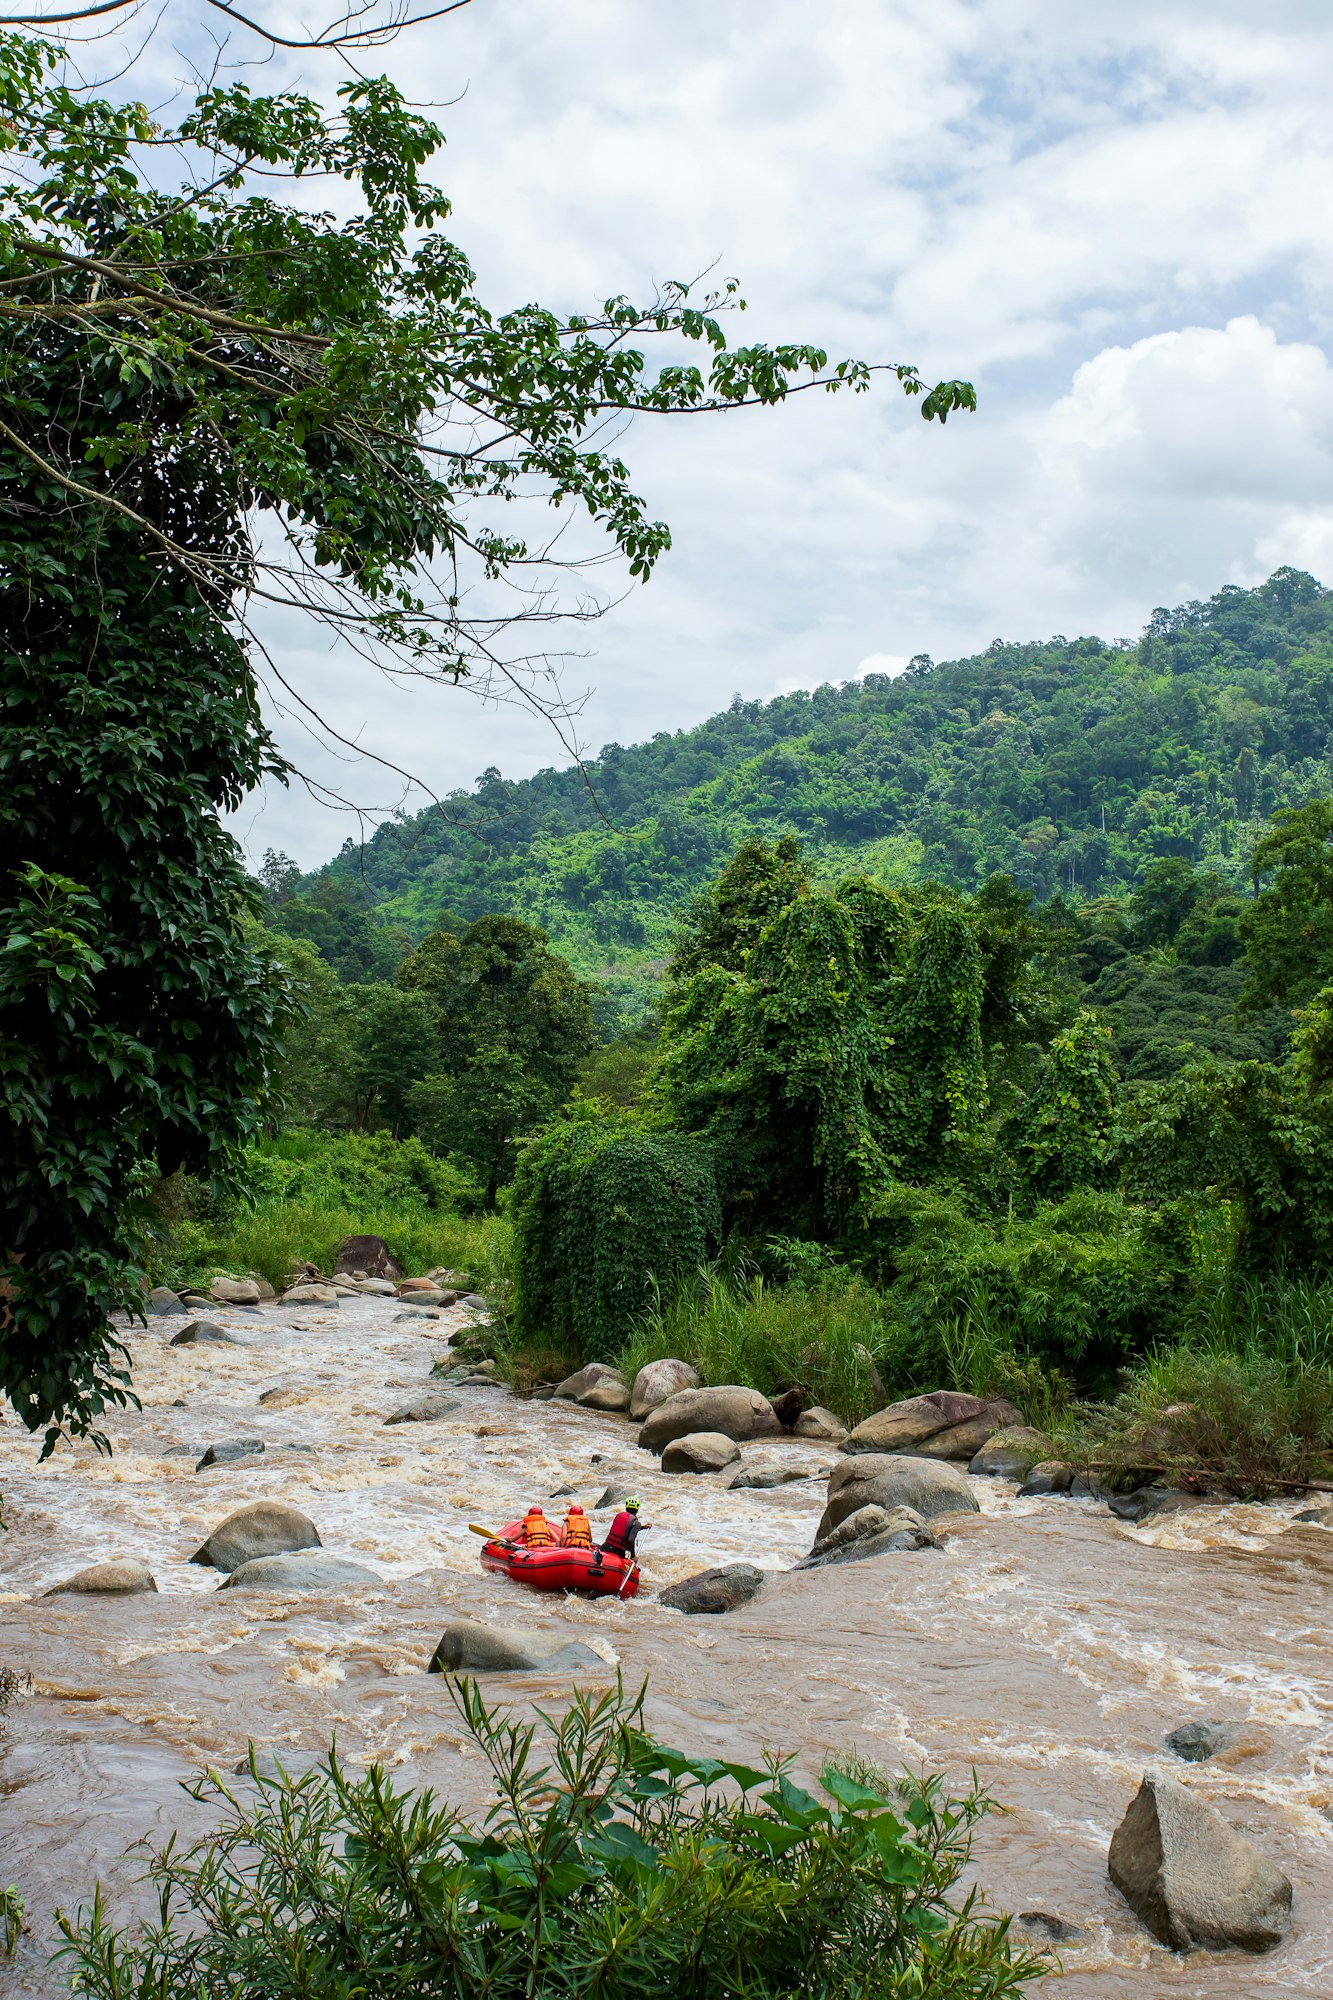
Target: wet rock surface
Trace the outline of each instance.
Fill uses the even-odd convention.
[[[377,1572],[362,1565],[321,1552],[302,1551],[257,1557],[238,1565],[226,1578],[220,1589],[263,1590],[285,1593],[293,1591],[334,1591],[380,1583],[382,1579]]]
[[[1187,1763],[1200,1763],[1208,1761],[1235,1742],[1239,1733],[1235,1724],[1219,1721],[1192,1721],[1180,1725],[1168,1732],[1164,1739],[1165,1746],[1178,1758]]]
[[[664,1448],[661,1460],[661,1471],[672,1475],[715,1473],[740,1460],[741,1453],[733,1440],[719,1433],[700,1432],[675,1439]]]
[[[313,1522],[296,1508],[278,1501],[260,1500],[239,1509],[220,1523],[190,1558],[191,1563],[229,1572],[256,1558],[321,1547],[321,1540]]]
[[[525,1626],[498,1626],[460,1617],[447,1624],[430,1660],[428,1671],[471,1673],[554,1671],[607,1671],[607,1662],[573,1632],[556,1628]]]
[[[1113,1837],[1107,1859],[1110,1878],[1143,1923],[1162,1944],[1181,1952],[1196,1946],[1235,1947],[1255,1953],[1269,1951],[1282,1942],[1291,1926],[1292,1885],[1284,1873],[1224,1820],[1219,1812],[1175,1779],[1147,1776]]]
[[[238,1337],[216,1322],[205,1320],[194,1320],[172,1337],[170,1344],[174,1347],[211,1344],[231,1346],[243,1344]]]
[[[997,1431],[1023,1424],[1022,1412],[1005,1400],[987,1400],[953,1391],[939,1391],[898,1401],[871,1416],[851,1431],[842,1449],[850,1453],[907,1453],[917,1456],[969,1462]]]
[[[462,1408],[457,1399],[438,1393],[430,1393],[402,1406],[385,1418],[385,1424],[389,1426],[410,1423],[431,1423],[444,1421]]]
[[[116,1559],[88,1566],[47,1590],[45,1595],[51,1597],[63,1595],[118,1596],[158,1592],[156,1580],[147,1565],[131,1559]]]
[[[894,1454],[865,1454],[839,1461],[830,1473],[827,1503],[817,1531],[817,1540],[868,1503],[886,1508],[909,1507],[925,1521],[949,1512],[978,1512],[979,1502],[967,1474],[949,1463]]]
[[[669,1397],[650,1412],[639,1433],[638,1443],[646,1450],[660,1453],[673,1440],[694,1433],[714,1431],[738,1442],[779,1434],[780,1426],[767,1399],[751,1389],[733,1386],[682,1390]]]
[[[765,1581],[764,1572],[748,1564],[734,1564],[702,1572],[659,1591],[657,1601],[668,1608],[690,1615],[721,1615],[747,1604],[757,1595]]]

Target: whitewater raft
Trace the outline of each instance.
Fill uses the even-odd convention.
[[[556,1538],[550,1547],[529,1549],[522,1546],[522,1521],[515,1521],[502,1530],[500,1536],[483,1544],[480,1559],[484,1569],[505,1574],[534,1590],[614,1596],[627,1599],[637,1595],[641,1575],[637,1563],[615,1555],[562,1546],[559,1528],[552,1528]]]

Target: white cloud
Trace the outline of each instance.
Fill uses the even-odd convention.
[[[494,0],[401,40],[383,59],[418,99],[464,97],[440,115],[450,135],[439,173],[455,198],[455,228],[497,304],[538,296],[567,306],[718,263],[741,276],[752,307],[737,335],[817,337],[833,348],[977,377],[980,412],[928,430],[890,389],[703,424],[639,426],[625,444],[641,489],[674,526],[675,548],[650,587],[572,644],[594,655],[570,663],[569,682],[594,688],[581,727],[590,747],[691,724],[731,698],[840,680],[929,651],[937,660],[1004,636],[1137,631],[1152,606],[1256,580],[1287,560],[1333,580],[1333,388],[1322,339],[1333,322],[1333,247],[1322,198],[1333,162],[1325,99],[1333,23],[1315,0],[1114,0],[1055,10],[1044,0],[851,0],[820,12],[794,0],[680,0],[668,11],[617,0]],[[287,634],[286,663],[342,729],[447,790],[493,762],[516,775],[561,757],[534,722],[447,691],[381,686],[357,663]],[[242,822],[249,845],[282,844],[313,863],[346,831],[292,792]],[[314,768],[385,805],[388,779],[349,774],[312,756]]]

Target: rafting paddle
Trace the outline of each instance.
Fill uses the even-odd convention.
[[[510,1549],[517,1549],[519,1545],[496,1532],[474,1523],[468,1523],[468,1530],[486,1541]]]

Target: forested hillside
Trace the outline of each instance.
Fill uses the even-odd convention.
[[[1247,879],[1251,848],[1273,810],[1328,792],[1333,728],[1333,596],[1306,574],[1284,569],[1253,591],[1228,586],[1210,600],[1155,613],[1137,644],[1088,639],[993,644],[982,656],[937,666],[921,657],[904,673],[732,706],[693,729],[628,748],[610,744],[587,773],[550,770],[516,783],[488,770],[473,791],[378,833],[302,882],[276,868],[282,927],[313,940],[345,978],[390,976],[408,942],[500,910],[540,923],[572,965],[633,999],[665,954],[676,913],[748,836],[797,832],[816,868],[832,876],[858,868],[885,882],[933,878],[971,890],[999,871],[1043,900],[1058,891],[1077,901],[1127,894],[1153,860],[1181,856],[1238,885]]]

